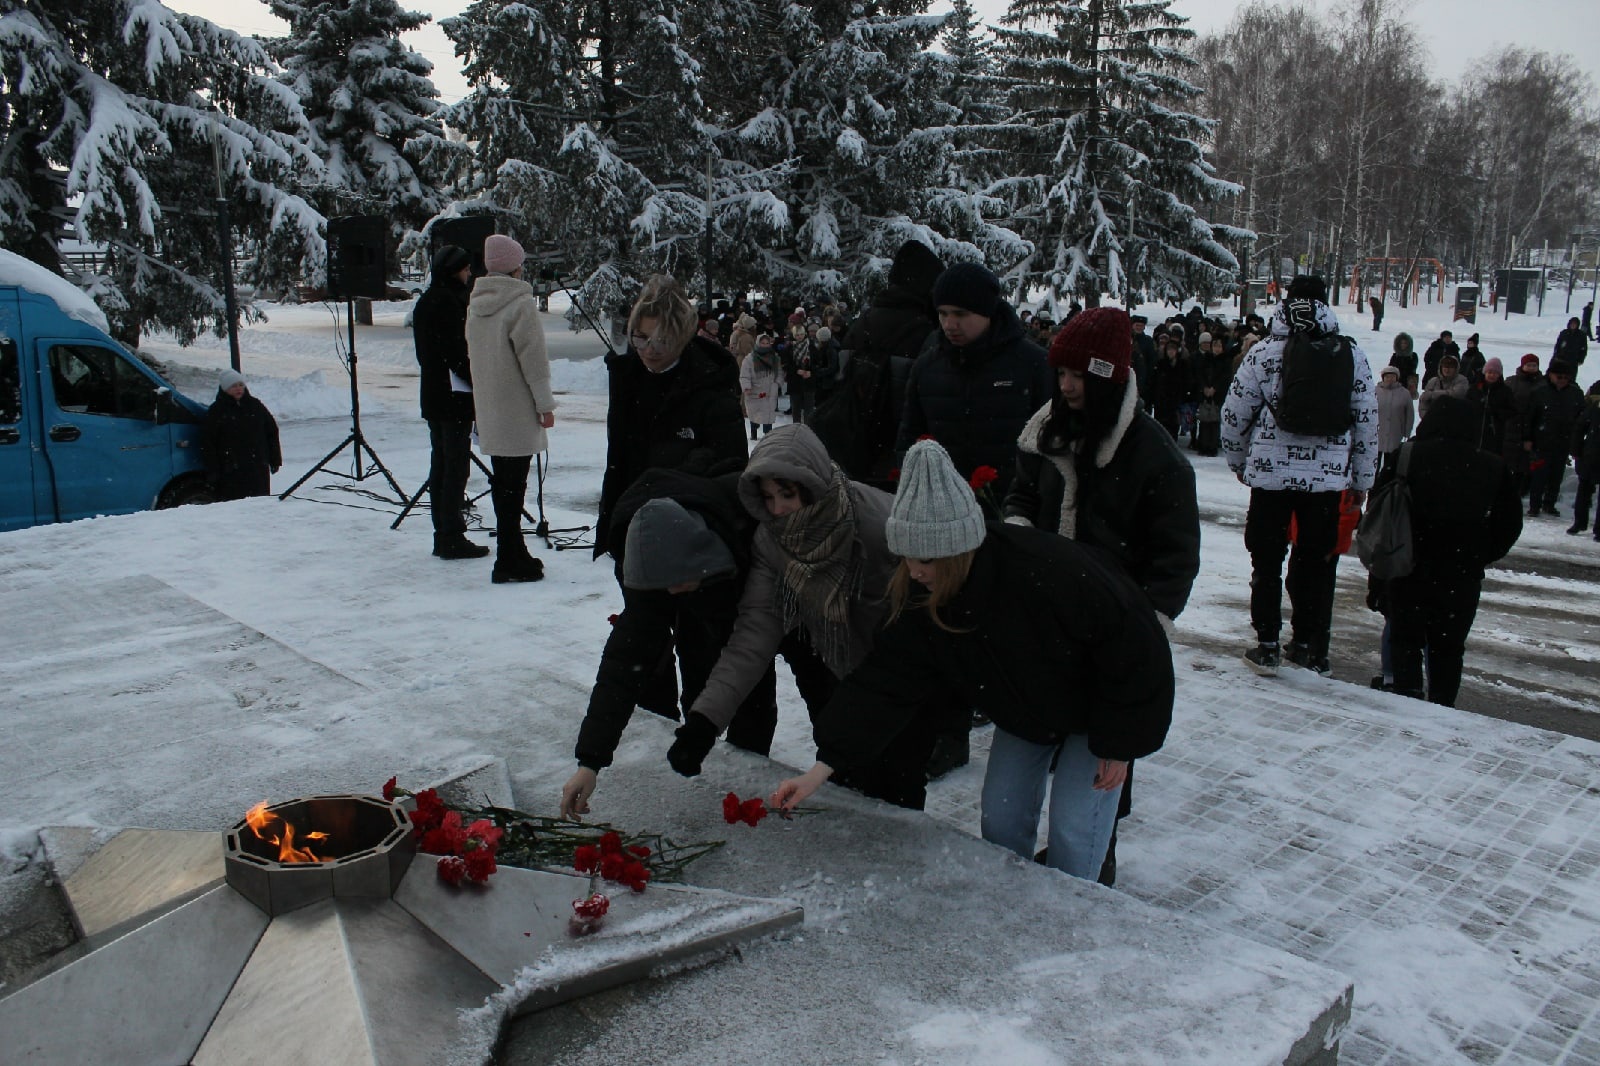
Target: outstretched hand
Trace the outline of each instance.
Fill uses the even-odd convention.
[[[588,800],[593,793],[597,782],[597,775],[595,771],[586,767],[580,767],[568,780],[563,788],[560,810],[561,817],[574,820],[590,811]]]
[[[767,803],[768,807],[788,811],[792,810],[807,799],[824,783],[832,776],[832,768],[818,761],[809,771],[799,776],[787,779],[780,783],[768,799]]]

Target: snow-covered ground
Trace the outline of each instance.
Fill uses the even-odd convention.
[[[387,486],[317,475],[294,495],[0,534],[1,605],[38,621],[9,626],[0,767],[0,861],[22,862],[40,825],[223,827],[254,799],[360,788],[493,754],[507,758],[521,805],[553,812],[611,614],[620,607],[609,565],[583,551],[542,551],[549,577],[538,585],[490,586],[488,562],[435,561],[425,512],[389,531],[397,507],[370,494]],[[1252,677],[1237,657],[1249,638],[1243,520],[1248,495],[1217,459],[1196,459],[1204,529],[1202,570],[1191,605],[1178,621],[1179,705],[1168,749],[1140,766],[1140,801],[1124,837],[1120,891],[1351,975],[1357,1010],[1345,1062],[1600,1062],[1600,891],[1600,746],[1370,692],[1379,621],[1361,606],[1359,564],[1342,565],[1333,681],[1294,671],[1272,683]],[[1600,545],[1549,519],[1532,521],[1512,557],[1491,573],[1470,654],[1463,704],[1543,706],[1573,722],[1596,721],[1600,628],[1594,621]],[[284,490],[348,432],[348,383],[337,355],[344,319],[321,307],[281,307],[243,337],[243,373],[282,425],[286,460],[274,486]],[[603,467],[605,401],[599,339],[546,319],[560,401],[543,498],[552,527],[592,521]],[[426,475],[427,434],[416,414],[416,373],[403,305],[383,305],[357,336],[365,434],[406,490]],[[629,783],[629,767],[661,764],[669,732],[656,720],[635,722],[593,802],[597,817],[655,815],[678,829],[721,791],[773,785],[785,772],[719,749],[697,782],[653,775],[650,796]],[[752,870],[750,891],[800,895],[823,935],[846,935],[911,887],[830,885],[824,853],[807,857],[819,880],[776,884]],[[944,1019],[908,1045],[923,1062],[1000,1062],[995,1019]],[[1565,315],[1478,319],[1484,349],[1513,368],[1524,351],[1547,357]],[[1451,321],[1447,306],[1391,310],[1379,335],[1365,316],[1345,322],[1376,366],[1386,362],[1393,331],[1411,331],[1420,350]],[[209,339],[192,348],[146,344],[182,390],[208,401],[228,347]],[[985,736],[977,733],[974,763],[934,786],[929,814],[973,831]],[[785,678],[775,759],[794,767],[812,759],[805,717]],[[648,1008],[614,1007],[633,1027],[648,1026]],[[552,1061],[514,1040],[512,1062]],[[737,868],[716,867],[721,883],[739,883]]]

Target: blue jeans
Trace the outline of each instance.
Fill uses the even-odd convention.
[[[1025,857],[1034,856],[1038,822],[1044,804],[1046,785],[1051,785],[1048,830],[1048,865],[1071,875],[1093,881],[1098,877],[1114,826],[1120,791],[1097,791],[1091,786],[1099,765],[1084,735],[1070,735],[1060,747],[1031,743],[995,727],[981,800],[981,830],[983,838]]]

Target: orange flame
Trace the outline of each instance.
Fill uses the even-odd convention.
[[[308,847],[295,847],[296,827],[275,813],[267,810],[268,802],[263,800],[247,812],[246,821],[253,833],[260,839],[279,848],[278,861],[284,863],[316,863],[332,861],[332,857],[325,858],[317,855]],[[326,840],[330,835],[320,832],[311,832],[305,835],[308,842]]]

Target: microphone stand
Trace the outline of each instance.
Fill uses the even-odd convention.
[[[544,540],[547,546],[556,551],[579,549],[587,546],[580,539],[594,528],[590,525],[559,528],[550,527],[544,510],[544,485],[550,469],[544,454],[535,455],[536,477],[536,507],[538,516],[533,534]],[[609,337],[598,325],[579,301],[576,295],[562,280],[557,271],[540,271],[540,282],[547,282],[567,295],[571,304],[587,325],[601,340],[610,358],[618,355]]]

